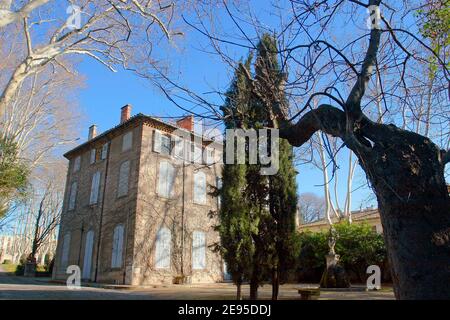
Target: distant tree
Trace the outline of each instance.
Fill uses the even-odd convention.
[[[35,268],[37,264],[36,258],[39,252],[45,254],[46,251],[53,255],[51,243],[56,239],[56,230],[59,225],[60,221],[64,196],[65,178],[64,172],[67,168],[65,162],[60,161],[54,165],[53,170],[42,170],[39,181],[34,181],[30,195],[27,200],[27,206],[31,227],[29,238],[31,242],[31,248],[28,244],[24,249],[27,256],[27,261],[33,263]]]
[[[300,223],[310,223],[324,218],[325,214],[325,199],[322,197],[320,197],[313,193],[303,193],[299,195],[298,205],[299,211],[299,215]]]
[[[24,194],[28,183],[28,171],[27,167],[17,156],[17,148],[16,144],[8,139],[0,139],[0,217],[4,215],[7,211],[11,202]]]

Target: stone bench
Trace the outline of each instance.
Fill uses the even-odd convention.
[[[320,295],[320,289],[318,288],[300,288],[299,287],[298,292],[300,295],[301,300],[317,300]]]

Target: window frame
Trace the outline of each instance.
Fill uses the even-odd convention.
[[[76,206],[76,201],[78,190],[78,185],[77,181],[73,181],[70,186],[70,189],[68,203],[68,210],[74,210]]]
[[[131,150],[133,145],[133,131],[131,130],[123,134],[122,139],[122,152],[125,152]]]
[[[156,269],[162,270],[166,269],[166,270],[171,268],[172,256],[171,258],[172,250],[172,235],[170,229],[164,226],[157,231],[155,242],[154,263],[155,270]],[[166,239],[160,240],[162,235],[168,238]],[[169,243],[162,243],[159,241],[166,241]],[[164,261],[165,263],[161,265],[160,261]],[[161,259],[163,256],[164,260]],[[167,251],[163,249],[167,249]]]
[[[90,163],[91,165],[96,163],[96,149],[94,148],[93,147],[90,151]]]
[[[96,171],[93,175],[91,181],[91,188],[90,192],[89,205],[93,205],[98,203],[99,194],[100,188],[101,172],[100,171]]]
[[[73,167],[73,168],[72,172],[75,173],[79,172],[81,167],[81,156],[78,156],[74,158]]]
[[[175,191],[175,166],[171,162],[164,160],[165,161],[160,161],[158,169],[157,182],[157,187],[156,192],[158,196],[169,199],[174,197]],[[164,164],[166,172],[163,172],[162,167]],[[164,181],[160,180],[164,177]],[[171,172],[171,174],[168,173]]]
[[[112,243],[111,262],[111,268],[114,269],[119,269],[123,267],[123,259],[125,239],[125,229],[123,224],[119,224],[114,227]]]
[[[117,192],[117,198],[126,197],[129,193],[129,185],[131,169],[131,164],[130,160],[126,160],[121,163],[119,167],[118,179]],[[122,174],[123,167],[126,163],[127,165],[127,171],[125,180],[122,181]],[[123,194],[120,187],[124,184],[126,184],[126,192],[125,190]]]
[[[101,157],[100,155],[101,160],[105,160],[107,158],[108,152],[108,143],[104,143],[106,144],[103,144],[101,151]]]
[[[207,256],[206,249],[207,247],[206,232],[199,230],[195,230],[192,234],[192,270],[206,270],[207,266]],[[200,235],[202,240],[201,246],[197,243],[196,242],[199,238]],[[196,256],[200,254],[202,255],[200,256]],[[201,262],[198,261],[200,260]]]
[[[193,185],[194,183],[193,189],[193,193],[192,200],[193,198],[193,203],[201,205],[206,205],[207,203],[207,176],[205,172],[201,171],[198,171],[193,173]],[[200,175],[203,176],[204,184],[202,187],[202,193],[201,198],[198,198],[197,193],[198,187],[199,189],[198,181],[200,181],[196,177]]]
[[[69,231],[64,234],[62,243],[61,254],[61,260],[60,260],[62,269],[63,268],[65,268],[68,266],[70,258],[70,254],[71,236],[71,232]]]

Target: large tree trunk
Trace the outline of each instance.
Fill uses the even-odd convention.
[[[258,292],[259,282],[258,275],[255,273],[254,273],[250,281],[250,300],[257,300],[258,298]]]
[[[278,269],[276,266],[272,271],[272,300],[276,300],[278,299],[279,289],[279,274]]]
[[[374,145],[371,153],[361,157],[363,168],[372,184],[377,197],[388,254],[392,270],[395,294],[398,299],[450,299],[450,199],[444,177],[444,170],[439,149],[428,139],[416,134],[398,129],[392,126],[384,126],[384,133],[392,135],[383,137],[381,142]]]

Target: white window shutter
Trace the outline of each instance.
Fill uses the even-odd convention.
[[[166,196],[167,198],[167,167],[168,163],[166,161],[162,161],[159,166],[158,181],[158,187],[157,191],[160,196]]]
[[[194,269],[198,270],[207,268],[206,267],[206,240],[205,233],[200,231],[194,231],[193,234],[193,250],[192,248],[193,255],[193,259],[192,264]]]
[[[170,268],[171,248],[171,234],[169,229],[162,227],[158,232],[156,237],[155,258],[155,268]]]
[[[97,203],[98,199],[99,190],[100,182],[100,172],[98,171],[93,175],[92,180],[91,187],[90,200],[90,204],[94,204]]]
[[[118,193],[118,197],[123,196],[128,194],[129,179],[130,165],[130,161],[126,161],[121,164],[119,171],[119,176]]]
[[[185,141],[185,145],[184,148],[185,150],[184,154],[184,158],[186,162],[191,162],[192,160],[192,143],[189,141]]]
[[[111,267],[114,268],[118,268],[122,267],[123,244],[124,242],[124,229],[123,225],[119,225],[114,228],[113,241],[112,252]]]
[[[159,153],[161,152],[161,132],[157,130],[154,130],[153,137],[153,151]]]
[[[90,154],[90,164],[94,164],[96,159],[96,149],[91,149]]]
[[[81,158],[82,157],[78,156],[74,159],[73,171],[74,173],[80,170],[80,166]]]
[[[67,266],[69,258],[70,245],[71,237],[70,233],[64,234],[62,251],[61,260],[61,264],[64,269]]]
[[[161,143],[160,150],[161,154],[168,155],[170,155],[171,149],[171,138],[168,136],[164,135],[160,135],[161,140],[160,138]]]
[[[173,136],[174,144],[174,155],[176,158],[183,159],[184,157],[184,141],[181,137],[177,136]]]
[[[161,196],[169,198],[173,196],[174,194],[175,169],[170,163],[166,161],[161,161],[163,162],[160,162],[158,178],[158,186],[157,193]]]
[[[101,159],[104,160],[106,159],[108,150],[108,143],[105,143],[102,147],[101,155]]]
[[[222,188],[223,182],[222,184],[222,179],[220,177],[216,177],[216,186],[219,190]],[[221,204],[221,195],[218,195],[217,199],[218,203],[218,207],[220,208]]]
[[[117,250],[116,267],[122,267],[123,246],[124,244],[124,227],[121,225],[120,225],[116,228],[118,228],[117,233],[118,231],[118,239],[117,244],[118,248]]]
[[[195,203],[204,204],[206,203],[206,176],[204,172],[198,172],[194,174],[194,201]]]
[[[73,182],[71,186],[69,197],[69,202],[68,209],[71,210],[75,208],[76,197],[77,193],[77,182]]]
[[[169,197],[173,197],[174,195],[174,191],[175,173],[175,168],[169,163],[168,162],[167,171],[167,196]]]
[[[132,148],[132,141],[133,133],[134,132],[130,131],[123,135],[122,142],[122,151],[126,151]]]

